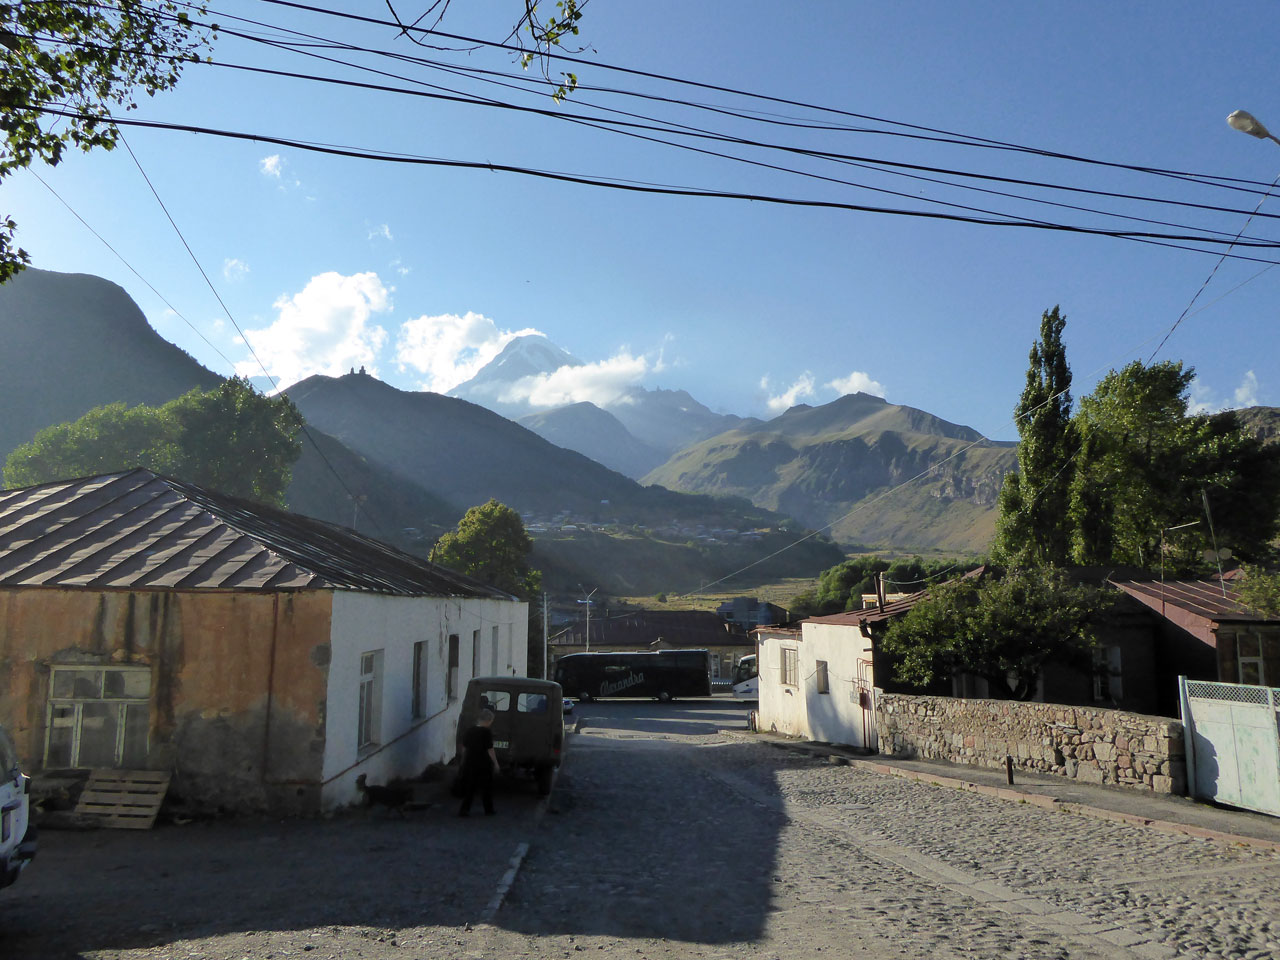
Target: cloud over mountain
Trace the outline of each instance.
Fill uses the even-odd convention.
[[[373,314],[388,312],[391,307],[390,292],[374,272],[344,276],[334,271],[313,276],[301,292],[275,300],[277,319],[267,327],[245,331],[245,338],[269,373],[284,386],[315,374],[340,375],[352,367],[364,366],[376,375],[376,359],[388,336],[386,329],[372,321]],[[258,363],[252,358],[236,363],[236,373],[253,376],[262,373]]]
[[[396,358],[401,370],[412,370],[426,376],[421,382],[421,388],[432,392],[445,393],[468,380],[502,352],[511,341],[526,335],[540,335],[538,331],[528,328],[516,331],[501,331],[491,318],[469,311],[463,315],[452,314],[426,315],[407,321],[401,325],[396,343]]]

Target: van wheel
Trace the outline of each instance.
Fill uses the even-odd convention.
[[[550,766],[543,766],[536,769],[535,775],[537,788],[539,796],[547,796],[551,793],[553,771]]]
[[[673,697],[666,691],[663,691],[659,693],[657,698],[659,702],[667,703],[672,701]]]

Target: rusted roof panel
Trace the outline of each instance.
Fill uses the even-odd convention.
[[[1243,622],[1266,620],[1241,605],[1230,578],[1226,578],[1225,589],[1222,580],[1196,580],[1118,579],[1110,581],[1118,588],[1157,612],[1163,608],[1173,607],[1209,622]]]
[[[495,588],[336,525],[213,492],[141,469],[127,472],[0,491],[0,586],[264,590],[345,589],[411,596],[421,595],[510,598]]]

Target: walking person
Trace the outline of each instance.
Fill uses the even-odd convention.
[[[493,779],[499,769],[491,727],[496,716],[490,709],[482,709],[478,715],[476,725],[465,734],[463,740],[463,754],[460,773],[462,788],[462,800],[458,815],[462,817],[468,817],[475,793],[479,789],[485,814],[493,816]]]

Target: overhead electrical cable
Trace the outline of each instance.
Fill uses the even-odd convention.
[[[38,180],[60,203],[141,281],[158,298],[202,340],[234,371],[234,363],[181,312],[108,241],[64,198],[37,172],[29,169],[28,172]]]
[[[248,338],[237,322],[189,244],[124,135],[117,129],[120,141],[126,149],[189,256],[230,322],[274,389],[278,388],[276,380],[269,372]],[[303,420],[301,430],[310,442],[322,461],[353,503],[356,496],[331,463]],[[386,533],[375,515],[366,508],[366,512],[381,536],[386,537]]]
[[[1193,173],[1090,158],[886,118],[780,97],[582,58],[556,51],[548,51],[545,56],[559,61],[764,101],[802,108],[954,138],[958,145],[990,148],[1013,151],[1092,165],[1110,167],[1177,179],[1193,179],[1199,182],[1213,181],[1213,185],[1244,183],[1262,186],[1259,182],[1237,178]],[[516,45],[423,28],[409,27],[391,20],[376,18],[288,0],[257,0],[262,3],[305,11],[362,23],[416,32],[520,54],[529,52]]]
[[[337,147],[265,134],[251,133],[180,123],[111,116],[104,121],[124,126],[179,131],[275,145],[324,154],[402,164],[504,172],[548,180],[645,194],[695,198],[740,200],[792,207],[840,210],[992,226],[1043,230],[1073,234],[1168,242],[1180,249],[1209,252],[1203,249],[1180,246],[1187,243],[1226,245],[1228,241],[1202,235],[1161,233],[1150,231],[1118,230],[1036,221],[1019,218],[986,218],[939,212],[875,206],[831,200],[790,197],[734,191],[662,186],[610,181],[603,178],[487,161],[467,161],[389,153],[378,153],[347,147]],[[1280,248],[1280,241],[1249,240],[1235,242],[1233,246],[1259,250]],[[88,120],[88,115],[37,104],[46,113]],[[1280,262],[1249,257],[1231,252],[1233,258],[1266,263]]]
[[[631,127],[785,152],[948,187],[1135,222],[1235,236],[1224,230],[1188,227],[1179,223],[1073,204],[906,173],[905,169],[935,172],[970,178],[1210,211],[1244,214],[1243,210],[1193,202],[1106,191],[885,160],[757,141],[695,128],[682,124],[632,123],[570,115],[560,111],[517,105],[487,98],[479,98],[422,81],[302,50],[293,52],[446,92],[436,93],[278,69],[210,60],[212,66],[322,83],[525,112],[623,135],[635,135],[620,127]],[[640,137],[651,142],[796,175],[993,215],[1012,216],[966,205],[909,194],[750,159],[651,137]],[[638,114],[593,105],[595,109],[651,120]],[[283,49],[293,49],[291,44],[263,41]],[[1267,216],[1278,220],[1280,214]]]

